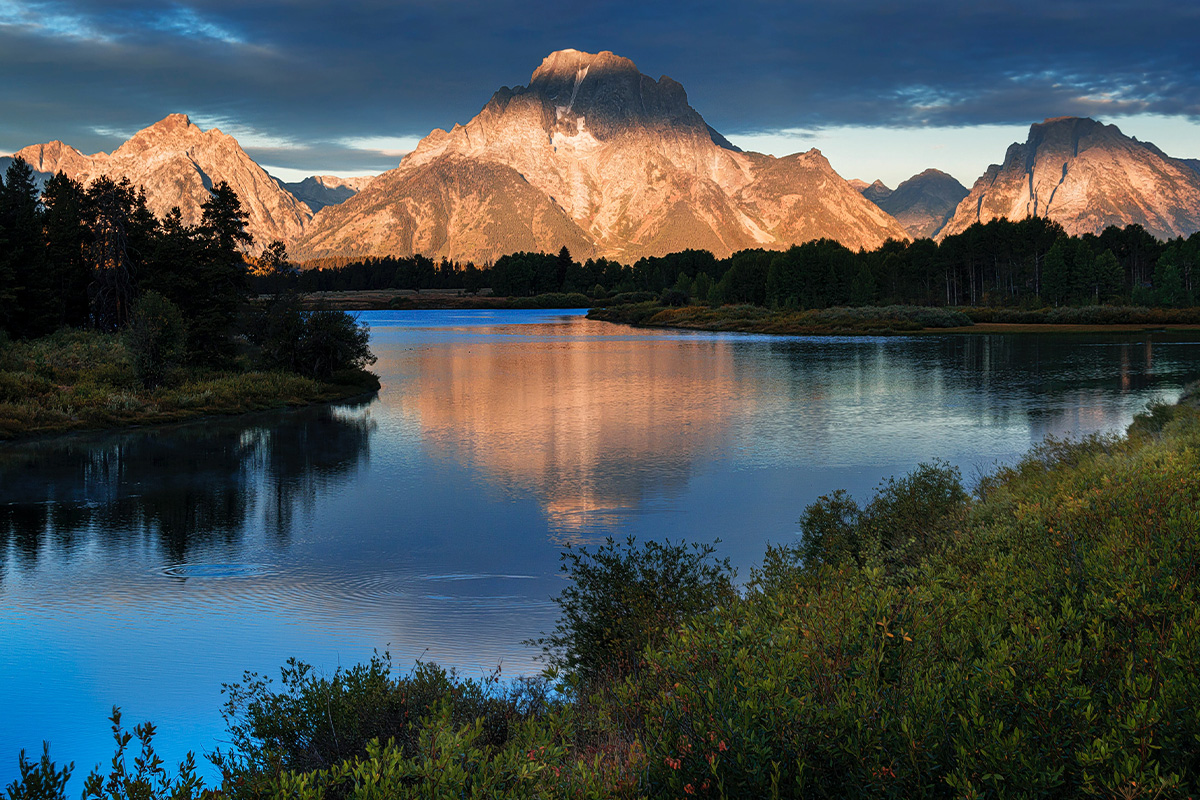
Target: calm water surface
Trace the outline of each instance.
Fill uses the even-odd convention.
[[[839,487],[865,498],[880,480],[937,457],[958,466],[968,482],[997,463],[1010,463],[1043,437],[1120,430],[1151,400],[1171,401],[1200,368],[1200,342],[1149,334],[1118,337],[943,336],[880,338],[799,338],[642,331],[585,320],[572,312],[367,312],[383,390],[368,403],[163,429],[68,437],[0,449],[0,786],[16,777],[16,753],[49,739],[56,759],[77,761],[76,792],[84,772],[112,754],[106,715],[119,704],[129,725],[149,718],[158,723],[160,752],[176,760],[187,750],[211,750],[222,738],[220,686],[248,669],[273,674],[292,655],[327,669],[355,663],[387,645],[402,665],[422,657],[479,676],[500,665],[508,676],[538,669],[524,641],[553,626],[560,548],[626,535],[714,540],[746,575],[768,544],[792,541],[803,506]]]

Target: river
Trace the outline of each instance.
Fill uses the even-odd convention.
[[[147,719],[157,722],[159,751],[173,760],[221,744],[221,686],[252,670],[271,675],[292,655],[328,671],[387,647],[402,666],[422,657],[482,677],[499,665],[508,677],[537,670],[536,652],[521,643],[553,627],[561,548],[602,542],[606,536],[714,541],[745,577],[770,543],[792,542],[803,507],[838,487],[864,499],[881,480],[937,458],[959,467],[967,484],[998,464],[1009,464],[1046,437],[1121,431],[1150,401],[1171,401],[1200,370],[1200,340],[1176,335],[929,335],[902,337],[781,337],[631,329],[561,311],[365,312],[383,388],[370,402],[150,429],[62,437],[0,447],[0,787],[15,777],[18,749],[37,755],[46,738],[57,761],[78,763],[72,791],[79,791],[82,775],[113,752],[106,716],[118,704],[128,726]]]

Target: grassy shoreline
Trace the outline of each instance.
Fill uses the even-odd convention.
[[[785,335],[907,335],[925,333],[1079,333],[1134,332],[1147,330],[1200,331],[1200,309],[1177,309],[1110,308],[1104,307],[1049,309],[1033,311],[978,308],[951,309],[902,306],[818,309],[804,311],[776,310],[750,305],[712,307],[704,306],[668,307],[654,301],[590,309],[587,316],[591,319],[640,327]]]
[[[324,382],[288,372],[185,369],[177,370],[165,386],[145,390],[136,379],[120,337],[85,331],[63,331],[31,342],[7,342],[0,347],[0,441],[16,441],[71,432],[166,424],[346,400],[376,392],[380,387],[377,376],[365,370],[347,370]]]

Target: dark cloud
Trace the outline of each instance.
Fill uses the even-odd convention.
[[[395,157],[346,145],[349,138],[415,137],[471,118],[499,85],[525,83],[543,56],[556,49],[611,50],[630,57],[649,75],[669,74],[686,86],[692,103],[716,129],[729,133],[842,125],[943,126],[1029,122],[1053,115],[1152,113],[1200,118],[1200,6],[1175,0],[1013,0],[976,4],[935,0],[902,4],[891,0],[690,2],[514,2],[327,0],[202,0],[165,6],[145,0],[36,2],[0,0],[0,145],[16,146],[58,137],[85,150],[112,148],[130,133],[176,110],[235,125],[251,153],[266,163],[331,170],[376,169],[394,165]]]

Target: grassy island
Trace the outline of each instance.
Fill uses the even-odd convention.
[[[935,462],[883,483],[866,504],[837,491],[801,510],[797,542],[769,549],[761,565],[741,585],[711,546],[629,541],[564,552],[559,624],[540,641],[550,667],[544,676],[511,682],[464,680],[431,664],[395,665],[385,653],[366,663],[324,674],[290,661],[275,682],[253,674],[225,688],[228,743],[213,759],[222,776],[217,787],[202,788],[189,761],[171,771],[153,765],[153,728],[139,727],[131,749],[114,712],[118,751],[107,776],[96,772],[85,781],[85,797],[338,798],[627,798],[860,797],[1185,798],[1200,792],[1200,440],[1200,386],[1192,384],[1177,405],[1151,407],[1121,436],[1045,442],[1018,463],[984,477],[968,491],[955,469]],[[70,771],[46,755],[39,761],[21,757],[21,779],[9,787],[9,798],[63,798]]]
[[[18,342],[0,342],[0,440],[79,430],[175,422],[207,415],[228,415],[345,399],[379,389],[377,376],[362,369],[344,369],[321,379],[281,370],[186,368],[173,369],[164,383],[148,389],[137,376],[129,349],[121,336],[82,330],[64,330],[45,338]]]

